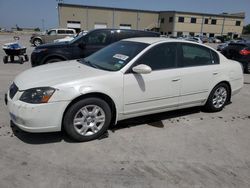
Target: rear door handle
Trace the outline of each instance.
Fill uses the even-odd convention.
[[[172,82],[175,82],[180,80],[180,78],[176,78],[178,79],[173,79]]]
[[[218,72],[214,72],[213,75],[218,75],[219,73]]]

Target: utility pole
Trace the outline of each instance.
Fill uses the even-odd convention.
[[[58,7],[57,5],[58,12],[58,16],[59,28],[61,26],[60,13],[60,12],[59,8],[60,10],[59,3],[64,3],[64,0],[56,0],[57,3],[58,1]]]
[[[42,31],[45,31],[45,28],[44,23],[45,21],[42,17]]]

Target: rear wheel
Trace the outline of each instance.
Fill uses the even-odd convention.
[[[10,61],[13,62],[14,62],[15,59],[13,55],[10,56]]]
[[[250,72],[250,62],[248,62],[245,69],[245,72],[249,74]]]
[[[42,44],[42,40],[40,39],[34,39],[33,44],[35,45],[33,46],[38,46]]]
[[[22,64],[24,63],[24,58],[23,57],[19,57],[19,63]]]
[[[63,119],[63,126],[67,134],[72,138],[77,141],[88,141],[96,139],[102,135],[108,128],[111,122],[111,110],[109,106],[104,100],[97,98],[88,98],[77,102],[70,107],[65,114],[64,118]]]
[[[25,61],[29,61],[29,58],[27,54],[25,56],[24,54]]]
[[[216,86],[215,87],[211,92],[207,101],[205,105],[205,109],[208,111],[213,112],[221,111],[229,100],[229,87],[228,85],[224,83],[221,83]]]
[[[4,56],[3,58],[3,62],[4,64],[8,63],[8,56]]]

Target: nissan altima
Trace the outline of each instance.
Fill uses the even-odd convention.
[[[68,135],[77,141],[88,141],[100,137],[108,128],[111,124],[115,124],[121,120],[134,117],[196,106],[203,106],[206,110],[214,112],[222,110],[231,100],[232,96],[238,93],[243,86],[243,75],[241,65],[237,62],[228,59],[213,49],[204,45],[182,40],[159,38],[134,38],[120,41],[110,45],[84,59],[61,62],[41,66],[24,71],[15,78],[6,96],[6,101],[10,114],[11,120],[21,129],[28,132],[51,132],[65,130]]]

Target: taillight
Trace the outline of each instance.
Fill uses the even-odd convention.
[[[250,55],[250,50],[248,49],[244,49],[239,52],[239,53],[244,56],[249,55]]]

